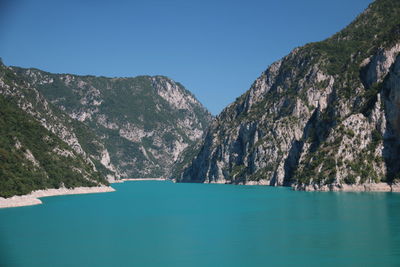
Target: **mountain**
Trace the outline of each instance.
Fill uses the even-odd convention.
[[[0,143],[1,158],[0,185],[0,197],[28,193],[32,190],[64,186],[69,187],[103,184],[123,177],[161,177],[166,175],[182,150],[199,140],[211,120],[211,116],[192,94],[180,84],[164,76],[141,76],[133,78],[112,78],[63,74],[54,74],[35,69],[27,69],[16,67],[8,67],[0,63],[0,109],[3,136]],[[80,173],[74,179],[72,173]]]
[[[67,74],[54,74],[35,69],[27,69],[12,67],[18,76],[23,78],[34,87],[52,104],[70,116],[74,120],[84,123],[104,145],[105,150],[98,157],[101,163],[115,173],[117,177],[164,177],[182,150],[201,138],[211,119],[211,116],[192,94],[180,84],[164,76],[141,76],[133,78],[112,78],[89,76],[82,76]]]
[[[112,175],[97,161],[86,151],[93,150],[94,151],[103,149],[102,145],[94,139],[89,139],[93,134],[83,125],[77,123],[47,102],[36,89],[32,87],[7,67],[0,62],[0,197],[7,197],[29,193],[33,190],[64,187],[71,188],[79,186],[91,186],[108,185],[107,175]]]
[[[180,182],[207,182],[245,184],[260,184],[292,186],[301,190],[341,190],[347,187],[361,186],[367,190],[371,186],[385,182],[388,187],[400,179],[400,0],[376,0],[346,28],[324,41],[309,44],[295,49],[287,56],[268,67],[246,92],[227,107],[213,121],[202,142],[187,149],[178,160],[172,172],[173,178]]]

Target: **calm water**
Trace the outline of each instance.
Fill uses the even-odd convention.
[[[388,193],[326,193],[294,192],[286,188],[254,187],[224,185],[178,184],[167,182],[145,181],[112,185],[119,191],[113,193],[42,198],[44,205],[0,210],[0,266],[11,266],[184,266],[280,266],[284,265],[301,266],[335,266],[339,265],[356,266],[400,266],[400,194]]]

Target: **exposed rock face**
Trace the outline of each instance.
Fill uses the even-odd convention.
[[[112,164],[105,165],[101,163],[102,159],[102,154],[108,152],[103,143],[96,140],[94,133],[89,130],[88,127],[78,121],[73,120],[69,116],[52,105],[46,100],[36,87],[29,83],[20,76],[16,74],[12,68],[1,65],[1,70],[3,74],[0,78],[0,94],[9,98],[15,101],[19,107],[29,115],[33,117],[44,127],[59,138],[69,146],[73,152],[84,158],[94,171],[98,171],[97,167],[104,170],[100,171],[112,181],[117,177]],[[52,149],[54,153],[63,156],[70,156],[74,154],[69,150],[57,148]],[[53,79],[41,81],[45,83],[51,83]]]
[[[20,77],[28,82],[30,87],[38,93],[45,103],[49,102],[62,111],[63,115],[67,114],[64,120],[71,121],[76,125],[82,125],[91,132],[91,136],[82,136],[83,141],[92,143],[97,142],[98,147],[93,151],[93,145],[82,148],[77,136],[76,131],[63,128],[61,123],[43,123],[75,149],[79,153],[94,159],[98,163],[96,167],[107,170],[106,176],[112,181],[116,178],[131,177],[163,177],[168,173],[173,163],[184,149],[200,139],[211,120],[211,116],[195,97],[180,84],[166,77],[160,76],[142,76],[134,78],[111,78],[65,74],[54,74],[34,69],[27,69],[12,67],[11,69]],[[46,116],[38,115],[38,119]],[[34,107],[32,112],[37,112]]]
[[[175,167],[172,178],[184,182],[213,182],[254,184],[257,180],[270,185],[291,185],[297,189],[330,190],[354,187],[365,184],[390,183],[400,178],[400,78],[399,74],[400,64],[400,1],[378,0],[345,29],[327,40],[297,48],[281,60],[273,64],[257,79],[249,90],[225,109],[211,124],[202,143],[182,154]],[[366,190],[372,187],[360,186]]]
[[[6,66],[0,62],[0,193],[0,197],[27,194],[33,190],[39,190],[51,188],[74,188],[80,186],[94,186],[105,185],[120,178],[133,177],[151,178],[165,176],[180,153],[188,146],[199,140],[211,120],[211,116],[192,94],[181,85],[164,76],[127,78],[110,78],[47,73],[36,69],[26,69]]]
[[[33,190],[64,187],[69,188],[80,186],[96,186],[108,184],[105,175],[113,175],[105,170],[100,171],[95,167],[99,165],[96,159],[96,151],[105,148],[95,140],[88,141],[82,140],[83,135],[90,136],[90,132],[82,125],[73,122],[71,118],[61,112],[46,101],[38,91],[19,77],[9,68],[0,63],[0,173],[0,197],[8,197],[20,194],[26,194]],[[91,150],[86,149],[91,146]]]

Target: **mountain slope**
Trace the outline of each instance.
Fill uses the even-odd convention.
[[[25,69],[17,67],[7,67],[0,61],[0,124],[1,128],[0,149],[0,196],[6,197],[28,193],[33,190],[49,188],[87,186],[94,186],[107,183],[123,177],[154,177],[165,176],[182,150],[200,139],[211,118],[210,114],[182,85],[162,76],[142,76],[134,78],[111,78],[62,74],[54,74],[34,69]]]
[[[118,177],[160,177],[166,175],[182,150],[200,138],[211,120],[211,116],[192,94],[181,85],[164,76],[141,76],[133,78],[112,78],[63,74],[54,74],[35,69],[27,69],[12,67],[13,71],[37,90],[51,103],[67,114],[73,119],[84,124],[95,136],[85,138],[91,140],[97,140],[105,147],[102,151],[95,153],[101,164]]]
[[[29,193],[33,190],[64,187],[71,188],[79,186],[95,186],[108,184],[105,176],[107,173],[99,172],[82,148],[74,135],[70,133],[71,128],[67,127],[68,123],[60,124],[60,114],[53,113],[51,106],[33,89],[29,88],[22,80],[18,79],[11,70],[0,63],[0,197],[7,197]],[[75,129],[80,129],[84,134],[88,133],[84,128],[76,126]],[[96,144],[88,143],[96,148]]]
[[[174,178],[183,182],[256,183],[275,185],[291,185],[298,189],[317,190],[339,190],[348,185],[358,185],[382,182],[392,183],[399,179],[400,141],[400,90],[399,86],[400,16],[400,2],[392,0],[377,0],[366,9],[356,20],[343,30],[325,41],[309,44],[293,50],[289,55],[274,63],[257,79],[249,90],[230,105],[213,121],[202,143],[192,147],[181,156],[173,170]]]

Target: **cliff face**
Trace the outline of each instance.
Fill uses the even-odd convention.
[[[400,163],[400,101],[399,74],[400,56],[400,1],[377,0],[350,25],[327,40],[297,48],[281,60],[272,64],[253,84],[249,90],[230,105],[213,121],[202,142],[184,153],[175,166],[172,176],[179,182],[203,182],[284,185],[291,185],[297,189],[318,190],[339,190],[348,185],[350,186],[383,182],[392,183],[399,179]]]
[[[197,100],[194,96],[181,85],[166,77],[160,76],[141,76],[133,78],[112,78],[49,73],[35,69],[24,69],[16,67],[11,67],[18,77],[22,77],[44,97],[50,103],[68,115],[70,120],[85,125],[94,135],[86,138],[91,141],[95,140],[102,145],[102,149],[93,152],[94,156],[101,165],[116,177],[162,177],[169,171],[171,166],[183,149],[201,138],[211,119],[211,115]]]

